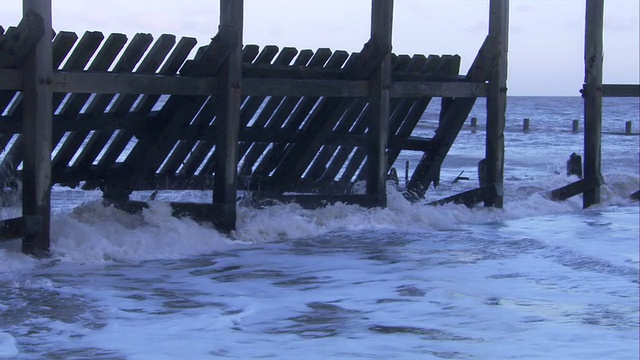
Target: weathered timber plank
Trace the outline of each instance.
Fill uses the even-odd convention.
[[[588,179],[581,179],[575,182],[554,190],[548,193],[547,196],[551,199],[555,201],[563,201],[568,199],[572,197],[586,192],[605,184],[604,178],[600,174],[600,176],[594,178]]]
[[[314,97],[306,97],[301,99],[297,97],[287,97],[283,103],[284,106],[278,109],[277,113],[267,126],[267,129],[274,130],[282,127],[288,130],[296,129],[301,129],[307,119],[313,118],[325,102],[322,98]],[[274,144],[270,149],[266,149],[266,145],[262,144],[254,144],[251,151],[255,154],[265,155],[255,165],[254,175],[252,181],[262,181],[274,169],[279,166],[285,153],[293,144],[289,145],[283,144]],[[343,51],[337,51],[332,54],[329,49],[319,49],[309,63],[308,67],[341,68],[346,63],[353,62],[356,56],[349,58],[349,54]],[[254,158],[258,160],[256,155],[247,163],[253,166]],[[327,60],[326,55],[331,55]],[[249,153],[245,159],[249,159]]]
[[[290,184],[295,182],[300,178],[323,144],[324,140],[328,136],[349,106],[351,101],[328,97],[322,105],[322,110],[315,114],[305,125],[304,131],[315,135],[312,141],[304,144],[298,143],[288,147],[278,166],[273,173],[272,180],[273,184],[280,184],[283,188]],[[363,50],[347,70],[347,78],[358,80],[369,79],[385,57],[390,53],[388,48],[371,40],[365,45]]]
[[[603,33],[604,11],[604,0],[586,0],[584,61],[585,67],[585,82],[583,87],[584,105],[584,178],[588,180],[595,179],[601,176],[602,102],[603,60]],[[601,190],[598,186],[585,192],[583,198],[583,207],[587,208],[601,201]]]
[[[77,35],[72,32],[60,32],[54,37],[52,45],[52,68],[57,69],[70,51],[77,40]],[[54,93],[53,96],[52,104],[54,111],[55,111],[63,100],[66,94],[58,94]],[[12,116],[17,119],[22,118],[23,110],[21,102],[14,105],[15,107]],[[49,84],[53,81],[50,79]],[[50,78],[52,78],[52,74]],[[54,147],[55,143],[53,143]]]
[[[346,183],[351,181],[351,180],[358,170],[360,170],[356,177],[356,180],[365,180],[366,166],[361,166],[367,155],[365,148],[357,148],[351,157],[341,177],[340,182]],[[389,122],[389,134],[394,134],[399,126],[404,120],[406,114],[411,108],[416,99],[401,98],[392,100],[391,109],[391,118]],[[421,55],[415,55],[405,67],[397,70],[405,70],[410,73],[419,73],[431,69],[426,65],[431,65],[425,57]],[[364,134],[367,131],[369,122],[368,117],[370,116],[368,108],[354,130]],[[436,60],[440,60],[437,56]]]
[[[155,43],[137,68],[135,73],[146,74],[151,74],[155,73],[160,65],[164,60],[175,43],[175,35],[163,34]],[[135,129],[127,129],[118,132],[113,138],[111,143],[103,154],[102,158],[98,162],[98,166],[102,166],[113,163],[123,152],[134,135]],[[114,106],[112,112],[123,116],[131,111],[133,105],[139,96],[132,94],[125,95],[121,94]]]
[[[45,33],[43,18],[35,12],[31,11],[26,11],[17,27],[10,27],[7,32],[3,37],[2,51],[0,51],[0,68],[21,68],[25,60],[33,50],[38,42]]]
[[[195,148],[197,140],[190,138],[181,140],[174,149],[165,163],[159,171],[159,173],[176,173],[181,165],[186,163],[188,157],[191,152],[196,150]],[[190,125],[199,128],[207,127],[211,123],[215,113],[215,102],[210,99],[208,103],[196,117]],[[270,63],[278,52],[278,48],[274,46],[266,46],[260,54],[255,58],[256,52],[245,52],[244,63],[255,61],[257,62]],[[274,62],[288,64],[298,51],[292,48],[285,48],[280,53]],[[246,109],[246,104],[241,111],[240,127],[243,127],[243,113]],[[248,100],[256,110],[259,105],[255,106],[256,99]],[[213,135],[208,139],[203,140],[208,141],[213,145]],[[207,114],[207,116],[202,115]]]
[[[504,193],[502,184],[495,184],[481,187],[458,194],[442,199],[428,203],[427,205],[438,206],[450,203],[459,204],[463,204],[468,207],[472,207],[477,204],[496,197],[503,196]]]
[[[174,77],[187,58],[190,53],[197,43],[197,39],[190,37],[182,37],[171,53],[162,67],[157,73],[157,75]],[[145,94],[133,111],[138,114],[147,114],[151,111],[158,101],[161,94],[152,94],[148,92],[142,92]]]
[[[263,198],[258,198],[259,205],[265,206],[290,203],[294,203],[306,209],[315,209],[339,203],[350,205],[356,205],[367,208],[371,208],[378,207],[380,202],[378,196],[362,194],[344,195],[327,195],[309,194],[299,195],[269,195]]]
[[[53,108],[50,81],[41,81],[41,79],[49,79],[53,71],[52,46],[51,0],[25,0],[23,5],[26,15],[32,11],[42,16],[43,35],[25,60],[24,68],[24,92],[23,105],[24,111],[22,137],[23,168],[22,175],[22,213],[24,217],[41,217],[42,225],[35,233],[26,235],[22,242],[22,251],[28,254],[43,255],[48,254],[50,243],[51,201],[51,144]]]
[[[298,97],[283,97],[275,96],[269,98],[254,120],[249,129],[264,129],[270,131],[280,129],[284,124],[288,115],[300,101],[305,102]],[[245,177],[245,181],[252,181],[247,179],[252,173],[257,160],[262,156],[269,144],[259,144],[248,142],[242,142],[240,149],[240,157],[241,161],[239,173],[241,177]],[[298,68],[313,67],[322,67],[332,55],[330,49],[320,49],[314,53],[310,50],[302,50],[295,60],[293,66]],[[303,106],[302,102],[299,106]]]
[[[191,110],[181,112],[174,116],[185,117],[180,122],[173,120],[172,131],[165,131],[164,135],[156,140],[155,146],[153,152],[149,154],[146,160],[144,160],[145,164],[149,164],[151,170],[158,170],[155,172],[170,172],[169,168],[180,167],[184,162],[184,157],[180,158],[186,151],[185,157],[194,149],[196,140],[192,140],[193,136],[179,138],[180,129],[185,128],[189,123],[189,127],[196,127],[201,134],[205,128],[212,122],[215,117],[216,105],[217,97],[209,96],[200,109],[195,112]],[[262,61],[271,61],[273,57],[278,51],[277,47],[269,47],[264,49],[260,55],[251,47],[246,47],[243,53],[244,61],[249,62],[254,60],[256,56],[261,57]],[[215,134],[209,134],[205,137],[207,142],[213,146]],[[167,159],[163,167],[162,164],[166,157]],[[218,93],[215,89],[211,93]]]
[[[137,33],[125,48],[120,58],[113,67],[112,72],[131,72],[144,54],[153,40],[150,34]],[[73,164],[74,168],[81,168],[91,166],[96,158],[110,139],[113,133],[112,131],[97,131],[91,137]],[[106,109],[116,95],[113,93],[107,93],[103,94],[97,94],[90,102],[86,108],[85,113],[95,115],[104,113]],[[77,136],[82,138],[85,134],[79,131]]]
[[[431,183],[437,177],[437,173],[442,163],[475,103],[476,98],[455,98],[448,109],[442,117],[442,123],[446,125],[436,133],[433,140],[436,144],[437,150],[428,153],[424,155],[418,164],[409,182],[408,187],[407,197],[416,200],[422,199]],[[467,80],[474,82],[481,82],[486,81],[496,65],[498,54],[497,55],[495,43],[496,39],[492,37],[487,37],[484,42],[466,76]]]
[[[52,69],[58,67],[63,60],[70,49],[76,41],[77,37],[74,33],[66,32],[61,32],[52,42],[48,40],[51,54],[47,56],[51,62]],[[6,148],[5,156],[0,164],[0,172],[6,174],[10,173],[16,169],[22,160],[22,133],[11,145],[10,147]],[[22,122],[24,114],[23,98],[22,94],[12,105],[10,110],[12,122]],[[51,101],[52,109],[56,109],[63,98],[54,94]],[[8,143],[13,134],[3,134],[0,137],[0,143],[4,144]],[[53,36],[52,31],[46,31],[48,39]],[[52,78],[52,72],[49,72],[48,78]],[[25,81],[25,75],[23,72],[23,81]],[[0,99],[1,102],[7,99]],[[51,87],[50,83],[46,86]],[[12,97],[7,101],[11,101]]]
[[[286,119],[286,115],[298,102],[299,98],[295,97],[290,97],[270,96],[256,116],[255,114],[250,118],[247,116],[243,122],[243,131],[252,119],[251,129],[265,129],[265,126],[270,129],[280,128]],[[266,144],[255,144],[252,142],[243,141],[240,145],[239,160],[240,158],[239,173],[244,181],[249,181],[247,178],[251,173],[255,163],[265,150],[267,146]],[[311,66],[322,66],[327,60],[331,54],[329,50],[321,49],[315,54],[310,50],[302,50],[295,59],[292,66],[300,68]],[[277,114],[275,113],[279,109]]]
[[[87,69],[89,71],[107,71],[128,40],[124,34],[110,34]],[[86,103],[90,96],[90,92],[85,94],[74,91],[69,91],[69,89],[65,89],[67,82],[63,73],[54,73],[52,85],[54,92],[74,92],[61,110],[59,114],[71,115],[78,114]],[[98,82],[100,79],[82,79],[79,81],[88,82]],[[99,31],[90,36],[97,37],[104,37]]]
[[[0,240],[11,240],[28,236],[32,236],[42,231],[43,222],[41,216],[24,216],[17,218],[0,220]]]
[[[267,122],[272,118],[276,109],[287,102],[280,97],[270,97],[265,103],[263,97],[258,97],[254,100],[258,101],[251,108],[243,109],[241,116],[241,129],[245,129],[253,119],[252,127],[264,127]],[[202,145],[198,150],[196,161],[189,160],[189,168],[196,164],[202,164],[203,169],[202,172],[208,175],[212,170],[213,164],[210,157],[208,162],[203,163],[206,153],[211,149],[211,145],[206,142],[202,142],[198,145]],[[308,63],[313,54],[311,50],[304,50],[299,53],[292,66],[303,66]],[[244,167],[247,163],[248,157],[243,158],[252,143],[242,142],[239,145],[239,159],[243,159],[242,162],[240,173],[242,175]],[[210,127],[206,133],[212,133],[213,129]],[[281,66],[277,60],[275,66]],[[261,112],[256,114],[257,109]],[[255,107],[257,104],[258,108]]]
[[[176,43],[176,39],[175,35],[169,34],[162,34],[155,42],[138,67],[135,71],[135,74],[154,74],[158,69]],[[114,105],[112,111],[118,114],[124,114],[130,112],[133,105],[138,98],[138,94],[121,94]]]
[[[411,134],[422,117],[432,98],[427,96],[419,99],[415,102],[404,118],[397,124],[395,122],[391,132],[397,135],[407,137]],[[452,76],[458,74],[460,65],[460,56],[444,55],[440,57],[434,56],[428,56],[424,71],[440,76]],[[445,126],[443,116],[451,105],[454,99],[443,98],[441,102],[441,109],[440,113],[439,126]],[[394,164],[400,153],[397,149],[390,149],[387,153],[389,165]],[[433,182],[437,185],[439,178],[440,170],[438,166]]]
[[[56,116],[56,123],[67,122],[59,125],[62,127],[74,132],[68,137],[67,141],[82,142],[88,137],[91,130],[99,130],[105,127],[94,123],[96,117],[102,117],[105,113],[80,114],[80,112],[90,99],[90,94],[73,93],[69,98],[62,108],[59,116]],[[123,34],[110,34],[92,61],[87,68],[88,71],[107,71],[127,42],[127,37]],[[86,33],[85,36],[91,36],[96,42],[98,38],[105,38],[99,31],[94,33]],[[59,173],[59,169],[53,172],[54,182],[58,182]],[[82,155],[76,160],[75,165],[84,161]],[[60,75],[54,73],[54,82],[52,86],[55,88],[56,82],[56,75]],[[85,147],[88,150],[91,146],[89,141]],[[62,121],[65,117],[68,121]]]
[[[3,91],[0,94],[9,94],[7,93],[14,94],[18,90],[22,90],[22,71],[13,69],[0,69],[0,91]],[[4,101],[0,102],[0,111],[3,111],[6,106],[10,100],[8,101]],[[9,96],[5,95],[6,96],[0,95],[0,97],[5,98],[9,98]],[[12,99],[13,95],[11,95]]]
[[[170,141],[174,138],[173,133],[176,129],[191,122],[210,96],[171,96],[156,117],[145,123],[138,132],[139,141],[122,165],[120,170],[136,177],[142,176],[146,173],[155,173],[175,144]],[[211,44],[197,56],[197,62],[186,62],[179,71],[186,76],[201,76],[206,77],[216,75],[224,61],[219,57],[228,57],[235,45],[228,43],[217,34]]]
[[[391,97],[420,97],[424,96],[433,97],[487,97],[487,84],[483,83],[457,82],[416,82],[393,82],[391,85]]]
[[[83,70],[101,43],[104,37],[100,32],[86,32],[85,33],[63,67],[64,71]],[[81,139],[75,143],[73,137],[68,137],[64,144],[60,148],[58,152],[52,161],[52,168],[55,173],[57,167],[66,165],[78,148],[84,139]],[[52,143],[54,148],[56,147],[64,135],[68,130],[62,127],[58,123],[54,122],[53,129],[53,138]],[[54,106],[60,97],[60,104],[64,98],[65,94],[54,94]]]
[[[489,36],[495,39],[495,70],[490,74],[488,83],[487,106],[486,104],[487,116],[485,158],[485,177],[489,183],[503,184],[504,180],[504,130],[506,122],[507,88],[507,62],[509,15],[509,0],[490,0]],[[485,199],[485,205],[498,208],[503,208],[503,196]]]
[[[636,84],[602,84],[602,97],[640,97],[640,85]]]
[[[238,137],[240,126],[240,114],[242,102],[241,82],[242,76],[242,44],[244,0],[222,0],[220,4],[220,19],[219,36],[232,47],[229,55],[222,64],[219,75],[219,105],[216,109],[216,117],[219,129],[216,135],[215,165],[215,172],[212,202],[223,206],[223,213],[218,217],[212,217],[209,221],[215,221],[218,228],[228,231],[236,230],[236,201],[238,185],[237,167],[238,161]]]
[[[366,175],[366,194],[378,197],[377,206],[386,207],[387,203],[386,178],[386,172],[387,164],[385,155],[389,134],[391,71],[391,55],[393,12],[393,0],[372,0],[371,38],[383,52],[382,57],[369,79],[371,93],[369,99],[369,123],[367,135],[367,143],[365,148],[367,152],[367,161],[363,171]]]
[[[111,71],[126,73],[131,72],[141,59],[154,39],[151,34],[137,33],[125,49],[120,58]],[[106,93],[103,91],[93,91],[98,94],[91,102],[86,112],[91,113],[100,113],[105,111],[116,95],[115,93]]]
[[[319,183],[333,181],[340,170],[348,159],[353,150],[353,146],[351,146],[347,143],[344,144],[338,148],[325,145],[323,149],[315,160],[309,172],[312,174],[322,173]],[[368,125],[365,119],[368,110],[366,107],[369,101],[365,98],[355,100],[349,114],[345,116],[335,129],[335,133],[349,133],[349,135],[364,135]],[[401,71],[408,69],[412,61],[410,57],[406,56],[399,56],[394,58],[392,65],[392,70]],[[392,107],[399,101],[394,100]],[[331,159],[331,165],[327,164]]]

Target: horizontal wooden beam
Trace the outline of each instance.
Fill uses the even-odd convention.
[[[22,89],[22,70],[6,69],[0,69],[0,90],[13,90],[17,91]]]
[[[313,209],[338,203],[353,205],[369,208],[374,208],[379,206],[379,196],[373,195],[358,194],[352,195],[330,195],[308,194],[294,194],[292,195],[288,195],[266,196],[259,201],[259,205],[265,206],[291,203],[297,204],[306,209]]]
[[[10,240],[20,238],[38,233],[41,229],[43,224],[42,217],[38,216],[25,216],[17,218],[0,220],[0,240]]]
[[[502,184],[493,184],[474,189],[442,199],[428,203],[428,205],[436,206],[443,205],[448,203],[463,204],[468,207],[471,207],[488,199],[494,198],[499,196],[503,196],[503,188]]]
[[[640,97],[640,84],[603,84],[602,87],[604,97]]]
[[[53,92],[64,93],[92,93],[115,94],[153,94],[158,95],[162,94],[185,95],[210,95],[216,93],[217,79],[208,77],[191,77],[156,75],[140,74],[97,73],[78,72],[54,72],[52,86]]]
[[[422,97],[426,96],[433,97],[467,97],[474,98],[487,96],[487,83],[457,82],[448,82],[412,81],[410,82],[395,82],[391,84],[391,97]]]
[[[54,73],[52,88],[56,93],[154,94],[193,95],[216,95],[217,78],[211,77],[172,76],[139,74],[96,73],[80,72],[61,72]],[[245,78],[242,82],[242,96],[286,96],[369,97],[369,85],[367,81],[351,80],[286,79],[285,78],[271,79]],[[486,83],[480,83],[445,81],[405,81],[391,83],[390,97],[486,97]],[[19,90],[21,85],[19,72],[3,70],[2,75],[6,72],[7,80],[0,81],[0,90]]]
[[[568,199],[572,197],[594,189],[606,183],[601,175],[594,178],[586,179],[582,179],[575,182],[554,190],[549,193],[548,195],[552,200],[557,201],[563,201]]]

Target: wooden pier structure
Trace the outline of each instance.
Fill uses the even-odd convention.
[[[405,196],[409,201],[423,200],[430,185],[438,185],[440,168],[478,97],[487,97],[486,151],[478,188],[436,203],[452,202],[502,207],[509,9],[509,0],[490,0],[489,33],[467,73],[461,75],[459,55],[405,55],[392,53],[393,0],[371,0],[371,36],[358,54],[324,48],[312,50],[243,44],[243,0],[220,0],[219,32],[190,58],[196,39],[166,34],[156,39],[142,32],[131,39],[122,34],[53,32],[50,0],[23,0],[23,19],[16,27],[0,28],[0,179],[5,187],[18,181],[22,183],[22,217],[0,221],[0,238],[22,238],[23,252],[38,255],[47,254],[49,245],[51,187],[56,184],[88,190],[100,189],[106,202],[130,211],[146,205],[128,198],[133,191],[156,190],[211,190],[211,203],[171,203],[175,213],[210,222],[223,231],[235,230],[238,192],[247,193],[255,205],[266,201],[295,202],[311,208],[339,202],[371,207],[386,207],[387,177],[403,150],[423,153],[409,180]],[[585,86],[585,112],[592,114],[586,125],[585,150],[586,184],[599,177],[598,102],[598,66],[602,65],[597,56]],[[412,133],[432,99],[439,98],[441,106],[438,128],[432,138],[417,137]],[[585,190],[585,204],[599,201],[597,186]],[[355,183],[366,182],[365,193],[353,192]]]

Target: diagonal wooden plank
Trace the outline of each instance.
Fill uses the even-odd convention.
[[[51,45],[52,57],[52,69],[57,68],[64,59],[71,48],[77,39],[77,34],[69,32],[60,32],[53,40]],[[5,156],[0,164],[0,173],[8,174],[16,170],[22,160],[22,134],[20,134],[10,146],[6,148]],[[9,121],[21,123],[24,111],[21,95],[12,105],[13,110]],[[52,104],[53,110],[57,108],[64,97],[59,94],[53,94],[53,99]],[[2,134],[0,142],[4,143],[8,143],[14,134]]]
[[[289,147],[272,176],[271,183],[281,188],[277,192],[284,191],[285,187],[298,181],[323,144],[326,139],[349,106],[353,99],[344,99],[328,98],[323,105],[323,110],[317,113],[306,125],[302,136],[311,140],[293,144]],[[348,69],[348,77],[352,79],[368,79],[386,55],[388,49],[383,49],[374,41],[369,41],[360,54]]]
[[[298,133],[300,128],[308,118],[316,113],[320,105],[324,103],[324,99],[320,97],[308,96],[310,97],[286,97],[283,103],[285,106],[278,110],[273,119],[271,119],[267,125],[269,132],[278,132],[282,130],[288,133]],[[277,167],[281,159],[282,155],[290,144],[281,142],[279,143],[274,143],[271,148],[267,149],[267,144],[255,144],[252,148],[254,155],[248,163],[258,161],[255,165],[251,181],[259,183],[264,181],[272,170]],[[339,51],[334,52],[324,65],[322,59],[321,48],[311,60],[308,66],[304,68],[306,70],[324,66],[323,69],[336,69],[341,67],[345,62],[349,60],[349,54],[345,52]],[[330,54],[327,48],[326,54]]]
[[[161,75],[174,75],[182,65],[186,58],[197,42],[194,38],[187,37],[183,37],[178,43],[173,50],[162,67],[157,73]],[[112,163],[122,152],[133,136],[133,132],[134,127],[130,127],[126,137],[120,134],[111,144],[101,159],[101,163]],[[132,112],[139,116],[147,116],[156,104],[160,98],[160,95],[144,95],[137,106]],[[106,134],[101,136],[101,140],[106,138]]]
[[[393,115],[390,128],[390,135],[395,134],[396,140],[406,139],[410,136],[433,97],[428,97],[418,98],[420,99],[404,99],[405,105]],[[421,63],[425,66],[421,71],[417,71],[418,74],[432,74],[436,76],[443,76],[457,74],[459,70],[459,56],[451,56],[443,55],[442,57],[436,56],[431,56]],[[388,161],[387,172],[390,170],[396,159],[402,149],[398,148],[388,149],[387,154]],[[356,153],[353,158],[357,161],[364,158],[363,154]],[[364,172],[361,170],[356,179],[360,180],[364,179]],[[424,58],[420,54],[419,57]]]
[[[191,138],[179,142],[162,168],[159,172],[161,173],[174,174],[182,164],[186,164],[187,159],[192,151],[195,151],[197,140]],[[298,51],[293,48],[287,48],[283,49],[275,60],[272,59],[278,52],[278,48],[274,46],[266,46],[254,60],[258,63],[269,63],[274,60],[277,63],[289,63]],[[215,98],[211,98],[200,113],[192,122],[188,127],[197,127],[201,129],[209,126],[214,121],[216,101]],[[253,61],[255,53],[251,52],[245,53],[251,55],[243,57],[243,63],[249,63]],[[256,99],[249,99],[252,104],[256,103]],[[247,101],[246,96],[242,100]],[[214,142],[208,141],[212,144]]]
[[[156,117],[146,122],[139,130],[138,142],[122,165],[120,171],[126,172],[134,177],[142,177],[156,172],[164,160],[164,156],[168,154],[175,145],[169,140],[174,138],[174,134],[177,129],[190,123],[210,96],[171,96]],[[214,76],[223,64],[219,57],[228,57],[232,50],[233,44],[226,44],[224,40],[220,38],[218,34],[207,47],[196,56],[198,62],[185,63],[181,69],[182,74],[192,76]]]
[[[267,123],[274,124],[280,121],[279,118],[285,109],[295,105],[300,98],[288,98],[280,96],[271,96],[264,104],[257,115],[253,119],[250,129],[261,129],[265,127]],[[255,162],[260,156],[266,147],[266,144],[255,144],[252,142],[246,142],[242,141],[240,145],[240,157],[241,161],[239,173],[244,177],[250,175],[253,166]],[[293,63],[293,68],[303,68],[317,64],[326,62],[331,53],[321,49],[315,54],[310,50],[302,50]],[[282,106],[277,115],[275,113]],[[274,117],[278,117],[278,119],[270,120]],[[245,123],[248,125],[249,121]]]
[[[318,185],[333,181],[353,151],[354,147],[346,145],[340,146],[333,159],[326,156],[322,159],[325,163],[321,164],[321,168],[310,172],[315,173],[323,172]],[[363,135],[368,127],[367,115],[368,111],[367,105],[369,100],[363,98],[357,101],[358,107],[356,108],[355,117],[345,119],[342,126],[336,129],[336,133],[347,133],[350,135]],[[398,56],[393,62],[392,69],[395,71],[402,71],[416,67],[416,58],[413,59],[408,56]],[[402,100],[398,99],[392,99],[391,104],[392,113]],[[331,160],[331,164],[327,166],[328,160]],[[364,155],[364,148],[361,153]],[[316,162],[321,160],[316,158]]]
[[[125,48],[120,58],[113,67],[112,72],[131,72],[141,59],[144,54],[153,40],[153,37],[149,34],[137,33]],[[85,145],[82,152],[80,153],[73,166],[76,170],[80,168],[86,168],[92,165],[95,159],[112,136],[112,131],[96,131]],[[86,107],[85,113],[94,115],[104,113],[109,104],[111,103],[116,94],[97,94]],[[83,135],[79,133],[79,138]]]
[[[169,51],[173,46],[175,42],[175,36],[171,35],[162,35],[147,54],[140,64],[136,73],[143,73],[147,74],[154,73],[157,68],[164,59]],[[79,150],[86,138],[85,132],[79,132],[68,138],[54,160],[55,167],[66,167],[68,163]],[[117,101],[113,104],[111,112],[122,116],[129,112],[129,110],[139,95],[128,94],[119,96]],[[110,132],[104,129],[100,130],[106,134]]]
[[[438,171],[442,163],[475,103],[476,98],[455,98],[442,118],[443,127],[434,135],[435,150],[427,153],[422,157],[415,170],[408,185],[408,191],[404,194],[408,199],[416,201],[423,198],[428,188],[435,178]],[[496,52],[495,39],[488,36],[485,40],[466,76],[467,80],[475,82],[482,82],[486,81],[496,65],[499,54]]]

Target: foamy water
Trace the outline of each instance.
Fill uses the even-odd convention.
[[[0,256],[0,358],[35,359],[207,359],[211,358],[346,359],[550,359],[638,359],[639,206],[627,197],[639,188],[638,136],[604,135],[603,140],[603,203],[585,211],[579,196],[560,203],[548,200],[546,192],[577,180],[564,175],[564,164],[571,151],[581,153],[581,136],[561,131],[580,110],[579,99],[520,99],[510,102],[510,123],[518,123],[522,114],[532,117],[532,131],[526,135],[508,124],[505,175],[505,209],[468,208],[451,204],[439,207],[407,203],[399,193],[390,188],[388,209],[367,209],[341,204],[308,211],[294,205],[280,205],[264,209],[239,208],[237,232],[229,236],[188,219],[173,218],[166,202],[154,201],[142,214],[132,215],[100,205],[100,194],[55,187],[51,259],[38,260],[19,254],[19,242],[2,244]],[[464,128],[443,169],[441,186],[427,194],[432,201],[476,186],[475,165],[483,155],[484,133]],[[158,200],[209,201],[211,194],[201,192],[160,192]],[[616,104],[616,112],[638,123],[636,100]],[[427,113],[422,131],[427,134],[434,129]],[[463,169],[470,180],[451,184]],[[18,214],[20,209],[4,208],[5,217]],[[147,199],[149,193],[135,193],[136,199]]]

